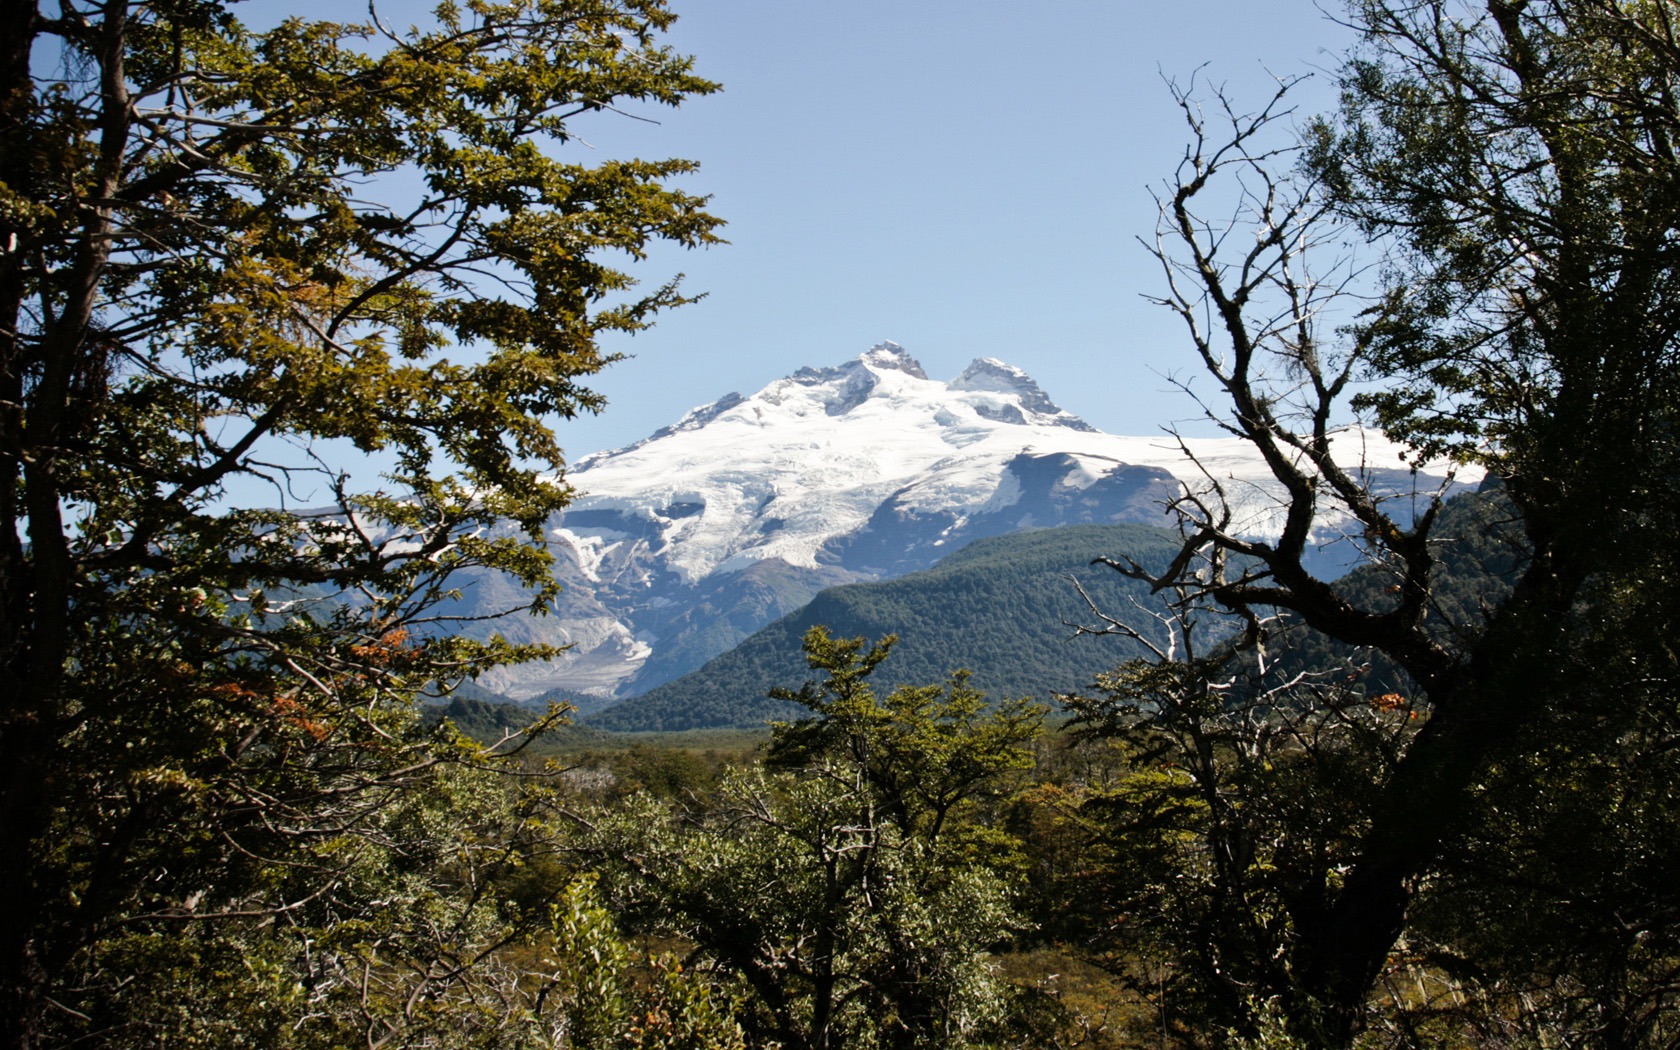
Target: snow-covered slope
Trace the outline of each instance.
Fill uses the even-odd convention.
[[[992,359],[977,360],[950,382],[931,379],[902,348],[888,341],[837,368],[803,369],[747,397],[731,393],[631,447],[582,459],[567,476],[582,496],[552,525],[551,541],[566,594],[555,617],[530,620],[518,634],[574,646],[555,663],[503,670],[481,684],[519,698],[558,686],[608,697],[635,693],[686,672],[835,583],[887,577],[925,567],[970,539],[1032,527],[1122,521],[1167,524],[1162,505],[1187,485],[1203,487],[1216,478],[1239,510],[1240,529],[1257,535],[1276,531],[1282,513],[1276,487],[1251,447],[1234,439],[1185,441],[1193,460],[1175,438],[1108,436],[1061,409],[1024,372]],[[1364,464],[1393,489],[1431,491],[1439,480],[1413,477],[1394,446],[1372,433],[1354,429],[1339,436],[1338,458]]]

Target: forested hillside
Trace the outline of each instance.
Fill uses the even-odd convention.
[[[727,726],[759,726],[769,719],[787,717],[795,709],[765,696],[769,685],[799,682],[805,674],[799,641],[812,626],[822,625],[838,636],[899,636],[886,676],[890,683],[937,682],[956,669],[970,670],[975,687],[993,696],[1050,698],[1086,685],[1096,673],[1138,652],[1127,639],[1076,637],[1074,625],[1096,622],[1074,581],[1104,610],[1119,610],[1147,597],[1147,588],[1091,561],[1100,556],[1123,554],[1160,569],[1176,549],[1175,535],[1149,526],[1068,526],[979,540],[942,560],[935,568],[884,582],[830,588],[796,613],[784,617],[697,671],[586,719],[586,725],[613,730],[664,730]]]

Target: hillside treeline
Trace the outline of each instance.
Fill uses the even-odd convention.
[[[1148,593],[1148,586],[1091,563],[1098,552],[1121,550],[1150,565],[1164,568],[1177,548],[1177,536],[1166,530],[1140,525],[1073,526],[981,539],[942,559],[934,568],[886,581],[828,588],[801,609],[765,627],[693,673],[588,717],[585,724],[606,730],[638,732],[729,726],[749,727],[794,714],[798,708],[767,696],[768,683],[799,682],[806,673],[799,646],[808,629],[820,625],[843,636],[897,634],[893,663],[883,671],[888,684],[938,681],[953,669],[967,669],[992,696],[1045,696],[1073,690],[1135,650],[1129,639],[1113,638],[1102,644],[1077,636],[1079,626],[1097,626],[1089,604],[1121,609]]]

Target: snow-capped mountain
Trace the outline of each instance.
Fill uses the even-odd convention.
[[[551,526],[550,541],[564,593],[555,615],[503,626],[510,635],[572,646],[557,662],[502,669],[480,684],[517,699],[559,687],[609,698],[631,695],[687,672],[834,584],[894,576],[927,566],[973,538],[1060,524],[1119,522],[1168,523],[1162,505],[1183,490],[1218,478],[1250,534],[1273,533],[1282,519],[1277,489],[1254,450],[1236,439],[1186,440],[1106,435],[1058,407],[1026,373],[994,359],[977,360],[950,382],[931,379],[901,346],[886,341],[838,368],[803,369],[749,396],[730,394],[632,446],[584,458],[566,476],[581,495]],[[1398,491],[1433,491],[1440,479],[1414,476],[1396,447],[1372,432],[1350,429],[1340,436],[1337,454]]]

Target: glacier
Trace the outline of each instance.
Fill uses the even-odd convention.
[[[511,699],[530,699],[555,688],[582,695],[586,711],[684,674],[834,584],[886,578],[926,567],[972,539],[1024,529],[1081,523],[1133,522],[1170,525],[1164,505],[1185,491],[1218,483],[1234,507],[1238,531],[1260,537],[1277,533],[1283,514],[1281,491],[1254,448],[1239,439],[1109,435],[1062,409],[1023,371],[993,358],[977,359],[951,381],[933,380],[904,348],[889,340],[836,367],[801,369],[750,395],[729,393],[633,445],[581,458],[565,476],[580,495],[549,525],[548,542],[563,593],[552,615],[500,626],[512,638],[571,646],[558,660],[497,669],[478,683]],[[1400,446],[1368,428],[1348,427],[1334,435],[1337,462],[1360,468],[1392,497],[1422,499],[1455,480],[1441,464],[1415,469]],[[1346,524],[1330,511],[1318,524],[1329,545]],[[1476,481],[1461,470],[1456,483]]]

